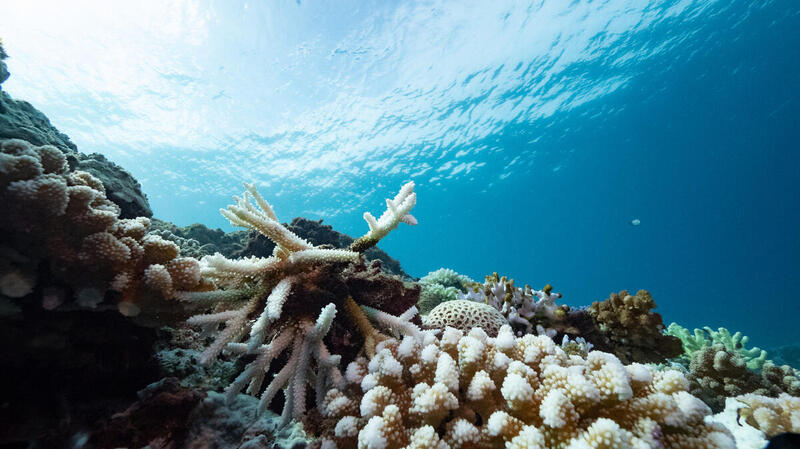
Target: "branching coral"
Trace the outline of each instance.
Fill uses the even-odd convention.
[[[800,397],[793,396],[784,393],[776,398],[772,398],[754,394],[749,394],[736,397],[736,400],[744,405],[738,412],[740,418],[744,418],[748,424],[762,431],[768,439],[782,432],[800,432]]]
[[[476,282],[468,277],[460,274],[451,269],[445,268],[441,268],[429,273],[418,281],[421,286],[420,299],[418,305],[421,314],[426,314],[441,303],[447,301],[456,300],[461,293],[464,293]]]
[[[748,349],[745,347],[750,337],[744,336],[739,331],[732,335],[726,328],[719,328],[717,332],[706,326],[701,329],[694,329],[693,334],[687,329],[675,323],[671,323],[667,329],[667,334],[671,335],[680,339],[682,343],[685,355],[688,359],[692,358],[694,353],[698,351],[717,344],[723,345],[726,350],[738,353],[741,358],[745,360],[746,365],[749,369],[760,370],[766,360],[767,352],[756,347]]]
[[[737,396],[749,393],[775,397],[782,393],[787,393],[795,396],[800,395],[800,372],[786,365],[779,367],[767,361],[762,367],[761,371],[757,372],[747,368],[745,360],[738,351],[730,351],[721,344],[716,344],[694,352],[691,359],[689,377],[691,384],[691,392],[707,403],[716,413],[723,409],[727,397]]]
[[[494,273],[486,277],[483,285],[477,284],[473,285],[466,294],[460,294],[458,298],[488,304],[500,311],[507,319],[517,335],[546,332],[552,336],[559,332],[567,332],[572,330],[566,320],[568,307],[556,305],[555,301],[561,297],[561,293],[553,293],[552,288],[548,283],[542,290],[534,290],[528,284],[523,288],[515,287],[514,280]]]
[[[128,315],[138,312],[137,300],[144,297],[142,288],[145,284],[169,297],[177,289],[186,290],[200,288],[199,265],[192,259],[179,259],[177,246],[158,237],[145,235],[150,223],[149,218],[119,219],[119,207],[106,198],[104,185],[89,173],[77,171],[69,172],[64,154],[56,148],[48,145],[36,147],[22,140],[0,141],[0,197],[5,209],[0,219],[0,227],[6,238],[1,251],[9,254],[7,266],[0,266],[4,280],[11,273],[29,281],[31,289],[36,279],[46,287],[71,289],[80,305],[92,307],[104,299],[109,292],[119,292],[119,310]],[[24,290],[16,288],[17,297]]]
[[[599,329],[610,341],[613,353],[625,362],[663,362],[665,359],[678,356],[682,351],[680,342],[677,338],[663,334],[664,326],[660,314],[651,311],[657,306],[651,295],[646,290],[641,290],[632,296],[624,290],[618,293],[612,293],[608,299],[600,302],[595,302],[589,307],[588,312]]]
[[[370,361],[356,360],[347,367],[345,389],[331,389],[326,395],[322,410],[322,447],[371,449],[520,448],[609,448],[613,447],[714,448],[734,448],[732,438],[724,427],[703,422],[711,410],[687,392],[688,382],[678,371],[655,371],[640,363],[625,366],[613,355],[595,351],[585,357],[569,356],[548,337],[528,335],[516,338],[507,324],[494,339],[478,328],[466,334],[452,328],[446,329],[440,338],[427,334],[386,340],[379,345],[377,354]]]
[[[381,273],[379,263],[376,270],[365,268],[361,253],[375,244],[401,222],[416,224],[416,220],[409,213],[415,204],[414,183],[410,182],[403,186],[395,199],[386,201],[387,209],[378,220],[368,213],[363,214],[371,230],[345,250],[315,247],[292,232],[279,222],[271,206],[251,184],[244,184],[247,190],[241,198],[221,212],[232,224],[256,230],[277,244],[271,257],[231,260],[219,254],[205,257],[201,260],[203,276],[220,289],[201,293],[178,293],[180,299],[198,303],[213,303],[216,307],[212,313],[192,316],[187,322],[213,332],[222,325],[213,342],[202,354],[201,363],[211,364],[225,348],[232,354],[254,358],[227,390],[230,398],[247,386],[250,394],[258,394],[271,362],[288,349],[288,363],[281,368],[262,393],[260,407],[264,410],[280,388],[285,390],[283,421],[301,416],[306,409],[306,383],[314,384],[319,402],[330,385],[340,385],[338,369],[339,355],[333,355],[323,339],[330,332],[358,329],[367,353],[373,353],[375,345],[387,337],[372,326],[373,321],[404,334],[418,334],[420,329],[409,321],[417,314],[413,305],[418,297],[406,294],[402,282]],[[376,308],[385,297],[407,300],[408,311],[398,317]],[[380,293],[382,298],[370,297],[370,282],[390,287]],[[327,342],[347,340],[352,347],[354,342],[340,335],[328,335]],[[345,313],[338,326],[334,321],[338,311]],[[320,317],[313,317],[321,309]]]

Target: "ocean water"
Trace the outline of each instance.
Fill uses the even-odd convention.
[[[152,2],[2,2],[0,29],[12,75],[3,89],[36,105],[85,152],[101,152],[130,171],[141,183],[156,216],[183,225],[197,222],[232,230],[217,211],[242,191],[241,181],[255,182],[285,222],[298,215],[323,220],[351,236],[364,233],[363,211],[379,212],[404,181],[416,181],[418,227],[402,226],[379,245],[416,277],[443,266],[478,279],[494,271],[538,287],[550,282],[569,305],[585,305],[622,289],[651,291],[665,320],[689,327],[723,326],[749,334],[753,345],[766,346],[800,342],[800,2],[793,0],[757,1],[427,1],[421,2],[202,1]]]

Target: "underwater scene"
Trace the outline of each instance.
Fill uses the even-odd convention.
[[[0,374],[0,448],[487,449],[800,448],[800,3],[796,0],[386,0],[169,0],[0,1]]]

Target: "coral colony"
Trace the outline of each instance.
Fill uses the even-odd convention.
[[[226,234],[197,224],[183,229],[154,219],[138,183],[127,172],[98,155],[84,155],[36,109],[0,90],[0,231],[4,236],[0,249],[0,370],[13,377],[0,410],[0,445],[50,447],[311,447],[329,449],[462,449],[761,448],[776,434],[800,431],[800,372],[787,364],[774,363],[761,348],[746,348],[747,337],[726,330],[666,328],[648,291],[615,293],[586,307],[567,307],[549,284],[537,289],[494,273],[479,283],[450,269],[440,269],[412,283],[395,261],[374,246],[402,223],[416,225],[414,182],[403,185],[379,218],[364,213],[370,231],[355,240],[317,222],[300,218],[284,225],[253,184],[222,213],[232,224],[250,230]],[[0,84],[9,77],[0,42]]]
[[[270,257],[250,256],[234,259],[215,252],[198,259],[180,256],[181,247],[159,235],[146,217],[121,219],[119,206],[108,199],[102,182],[88,173],[71,169],[60,149],[12,139],[0,141],[0,185],[7,214],[0,221],[6,235],[16,236],[3,244],[0,286],[6,306],[31,312],[25,299],[41,291],[40,311],[99,310],[112,306],[129,319],[153,319],[152,309],[169,317],[194,312],[185,323],[201,332],[200,337],[184,337],[184,349],[167,347],[157,357],[170,377],[143,390],[137,403],[90,436],[92,441],[124,441],[131,432],[114,433],[114,423],[123,420],[122,429],[134,428],[141,410],[173,410],[155,402],[185,400],[185,414],[169,418],[170,437],[142,432],[143,443],[182,435],[189,441],[246,447],[302,422],[303,432],[290,431],[291,439],[325,449],[588,448],[721,448],[758,447],[780,432],[800,430],[800,377],[794,368],[774,365],[759,348],[745,348],[746,338],[723,329],[689,331],[674,324],[666,330],[649,293],[621,291],[581,309],[557,304],[561,297],[549,284],[539,290],[493,273],[481,284],[448,269],[437,270],[415,283],[384,272],[378,260],[368,261],[365,254],[400,224],[417,224],[411,212],[417,201],[413,181],[403,185],[379,218],[364,213],[370,231],[343,247],[313,244],[279,221],[273,209],[252,184],[222,214],[234,225],[247,228],[275,243]],[[282,403],[282,414],[272,428],[255,418]],[[223,402],[214,391],[204,392],[201,386],[227,385]],[[251,422],[233,437],[224,433],[234,423]],[[195,369],[193,358],[179,359],[203,344]],[[196,253],[203,245],[194,240],[187,248]],[[251,406],[243,393],[259,398]],[[417,303],[426,314],[418,318]],[[190,335],[180,328],[173,335]]]
[[[259,392],[272,361],[288,348],[290,354],[286,364],[271,381],[261,396],[260,409],[264,411],[280,388],[285,391],[284,422],[303,415],[306,405],[306,384],[313,379],[319,406],[330,383],[340,384],[342,377],[338,369],[340,356],[331,354],[323,341],[339,309],[351,316],[364,332],[365,341],[371,345],[377,333],[364,317],[369,316],[382,325],[413,335],[419,332],[418,327],[408,321],[417,313],[414,306],[398,317],[355,303],[351,296],[328,292],[324,297],[334,300],[323,307],[315,319],[307,304],[296,304],[303,299],[300,286],[311,284],[319,277],[341,277],[348,263],[358,261],[363,251],[375,244],[401,223],[416,224],[415,218],[409,213],[417,201],[413,181],[402,186],[395,199],[386,201],[387,209],[377,220],[368,212],[363,215],[369,226],[369,232],[354,242],[349,251],[315,247],[280,224],[272,208],[252,185],[245,184],[247,191],[222,213],[233,225],[249,227],[271,239],[276,245],[273,256],[233,261],[219,254],[205,257],[201,261],[202,274],[223,289],[209,292],[178,293],[180,299],[193,302],[211,302],[223,306],[226,310],[190,317],[188,324],[210,330],[224,324],[211,346],[203,352],[200,362],[207,365],[213,362],[224,348],[237,354],[256,355],[254,359],[226,391],[231,398],[248,386],[247,391],[254,394]],[[258,317],[254,321],[249,318],[254,314]],[[244,337],[246,342],[238,343]]]

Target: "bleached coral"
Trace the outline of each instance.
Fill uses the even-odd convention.
[[[387,209],[377,221],[369,212],[364,216],[371,230],[346,250],[315,247],[279,222],[272,207],[251,184],[245,184],[246,193],[221,213],[233,224],[257,230],[276,244],[272,257],[231,260],[218,253],[201,259],[201,274],[205,280],[213,282],[217,290],[205,292],[176,293],[180,299],[198,303],[210,303],[216,306],[212,313],[192,316],[187,322],[213,332],[222,325],[213,342],[201,355],[201,363],[211,364],[224,349],[233,354],[254,358],[227,390],[231,397],[249,385],[246,392],[255,395],[259,393],[272,361],[285,350],[289,350],[288,361],[268,383],[261,396],[260,409],[264,410],[280,388],[285,392],[283,419],[299,418],[306,409],[306,383],[314,385],[318,404],[322,402],[328,389],[343,383],[338,368],[340,356],[331,354],[323,339],[330,330],[338,309],[345,314],[361,333],[368,353],[381,341],[389,337],[376,330],[372,323],[410,335],[419,334],[419,329],[410,322],[417,310],[413,307],[401,316],[395,316],[355,302],[356,292],[349,292],[345,276],[355,274],[348,266],[363,263],[361,252],[374,245],[401,222],[415,224],[416,220],[408,213],[416,201],[413,183],[407,183],[393,200],[387,200]],[[320,316],[313,317],[321,309]]]
[[[469,300],[490,305],[502,313],[506,318],[518,336],[533,333],[549,333],[555,335],[554,326],[563,327],[567,308],[555,304],[556,300],[561,298],[561,294],[552,292],[552,287],[548,284],[541,290],[536,290],[527,285],[523,288],[516,287],[513,280],[506,277],[500,277],[496,272],[486,277],[483,285],[475,284],[464,294],[458,294],[459,299]]]
[[[496,336],[500,327],[508,323],[504,316],[496,309],[490,305],[466,300],[453,300],[441,303],[431,310],[423,322],[426,327],[443,329],[449,326],[467,332],[476,327],[480,327],[491,336]]]
[[[800,432],[800,397],[792,396],[784,393],[776,398],[772,398],[754,394],[749,394],[736,397],[735,400],[743,404],[738,411],[739,416],[744,418],[748,424],[762,431],[768,439],[782,432]]]
[[[688,382],[678,371],[655,371],[648,366],[639,364],[625,366],[613,355],[593,350],[585,357],[567,354],[547,336],[528,335],[515,337],[510,326],[505,325],[496,337],[490,337],[478,327],[467,334],[449,327],[438,339],[427,335],[382,341],[376,356],[369,361],[356,361],[348,367],[348,372],[366,372],[357,386],[350,377],[343,391],[333,390],[328,395],[338,401],[325,401],[321,413],[329,424],[322,432],[326,447],[370,449],[432,448],[609,448],[613,447],[712,448],[734,448],[732,437],[724,426],[703,421],[710,411],[702,402],[687,392]],[[339,405],[348,401],[361,407]]]

